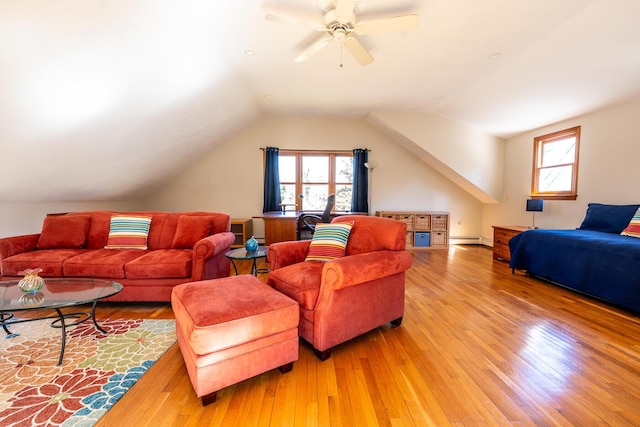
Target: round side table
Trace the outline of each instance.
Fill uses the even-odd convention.
[[[238,260],[252,260],[252,265],[251,272],[255,277],[259,274],[264,274],[269,272],[269,268],[257,268],[256,261],[260,258],[266,258],[267,254],[268,246],[259,246],[256,251],[248,251],[244,248],[239,248],[228,251],[225,254],[226,257],[230,259],[234,268],[235,274],[238,275],[237,267],[235,261]]]

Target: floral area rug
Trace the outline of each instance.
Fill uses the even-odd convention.
[[[104,320],[99,323],[109,334],[103,334],[96,330],[91,320],[67,329],[66,346],[62,366],[57,366],[61,344],[61,330],[50,327],[51,320],[39,320],[12,325],[8,337],[0,327],[0,426],[93,426],[176,340],[174,320]]]

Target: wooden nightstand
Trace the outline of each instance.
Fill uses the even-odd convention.
[[[493,258],[501,260],[510,261],[510,252],[508,244],[509,240],[516,235],[524,231],[528,230],[528,227],[522,226],[493,226],[494,230],[493,243]]]

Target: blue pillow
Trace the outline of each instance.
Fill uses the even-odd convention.
[[[586,215],[579,229],[597,231],[620,234],[627,226],[640,205],[611,205],[595,203],[589,203]]]

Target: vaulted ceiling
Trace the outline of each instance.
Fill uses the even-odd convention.
[[[449,118],[495,136],[506,137],[640,96],[640,2],[633,0],[339,0],[352,2],[359,21],[415,13],[419,23],[414,29],[357,36],[375,60],[362,67],[336,40],[301,64],[292,60],[319,35],[309,25],[264,20],[266,12],[296,15],[318,21],[334,5],[333,0],[250,0],[219,2],[208,0],[36,0],[0,1],[0,146],[3,168],[0,190],[0,201],[65,201],[123,199],[145,194],[230,135],[264,115],[310,115],[364,117],[375,111],[425,112]]]

